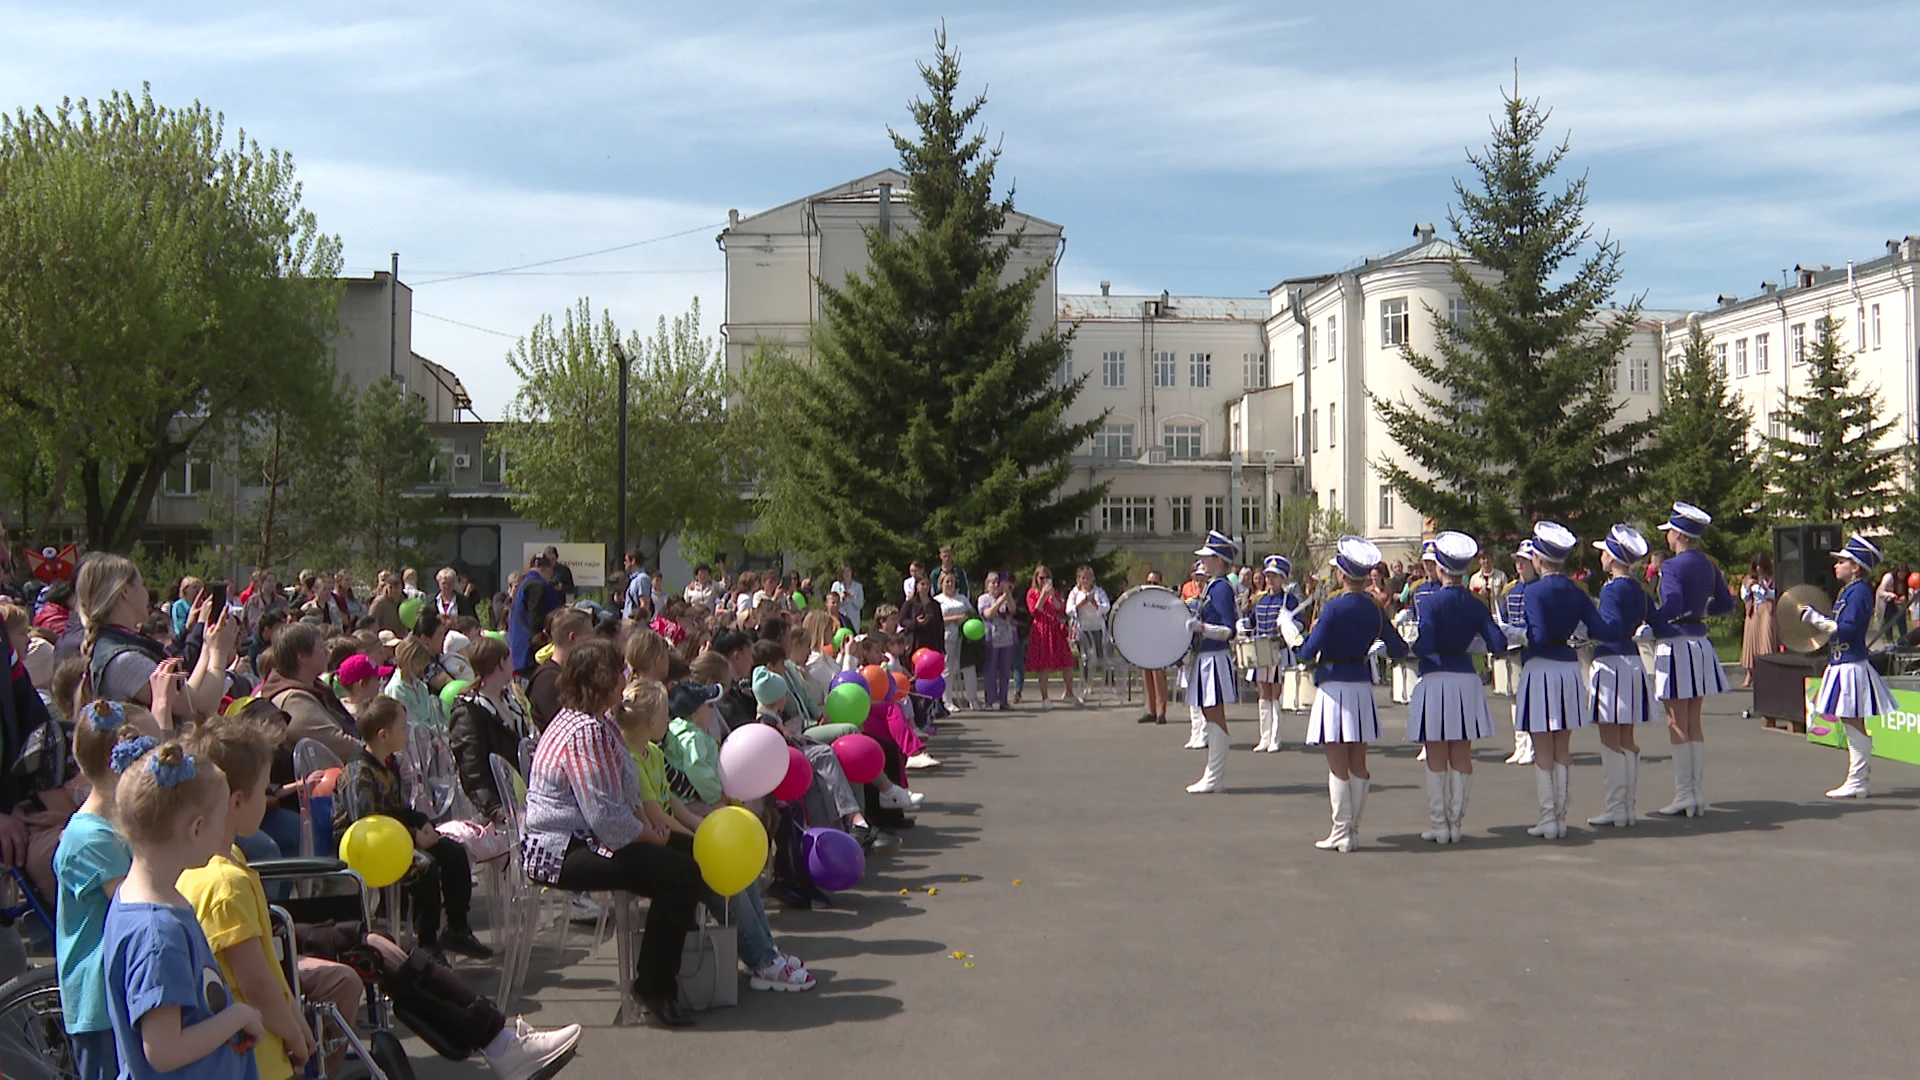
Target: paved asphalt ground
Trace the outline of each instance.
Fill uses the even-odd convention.
[[[1652,815],[1673,793],[1663,726],[1644,728],[1639,827],[1623,830],[1577,827],[1567,840],[1547,843],[1523,835],[1535,818],[1531,769],[1502,765],[1503,741],[1482,743],[1464,845],[1440,848],[1418,841],[1426,803],[1413,748],[1389,741],[1376,750],[1360,850],[1345,856],[1311,847],[1329,828],[1323,758],[1302,750],[1303,716],[1286,720],[1286,753],[1253,755],[1252,704],[1237,705],[1226,795],[1187,796],[1202,755],[1186,751],[1183,708],[1168,727],[1136,726],[1137,710],[1117,707],[958,715],[934,745],[946,769],[914,780],[929,800],[901,853],[872,860],[867,881],[834,911],[773,913],[775,936],[820,978],[811,994],[742,993],[740,1007],[704,1013],[689,1032],[615,1028],[611,959],[589,961],[577,935],[560,968],[551,949],[537,952],[527,1017],[538,1024],[577,1020],[590,1028],[566,1077],[1099,1077],[1912,1077],[1920,1073],[1920,1026],[1914,1018],[1920,944],[1911,930],[1920,878],[1913,854],[1920,769],[1876,760],[1873,800],[1842,806],[1820,796],[1842,778],[1843,755],[1740,718],[1749,696],[1736,691],[1709,703],[1706,790],[1717,811],[1695,821]],[[1576,735],[1572,818],[1597,814],[1602,802],[1596,735]],[[421,1080],[472,1076],[471,1069],[420,1056]],[[1382,705],[1388,734],[1403,730],[1404,708]]]

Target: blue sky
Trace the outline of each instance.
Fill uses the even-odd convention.
[[[723,272],[713,237],[731,207],[748,214],[894,163],[886,125],[910,125],[905,109],[941,18],[962,55],[968,88],[988,90],[987,127],[1004,148],[1001,179],[1018,183],[1018,206],[1067,228],[1062,288],[1255,296],[1286,276],[1329,270],[1404,245],[1416,220],[1443,222],[1469,147],[1479,148],[1518,59],[1522,91],[1553,108],[1552,132],[1572,137],[1571,170],[1590,174],[1590,221],[1624,245],[1627,289],[1659,307],[1702,307],[1723,291],[1747,296],[1786,266],[1872,259],[1887,239],[1920,230],[1920,77],[1905,60],[1920,43],[1920,7],[1909,3],[1258,3],[770,3],[309,4],[0,3],[0,104],[9,109],[150,84],[161,102],[204,101],[261,141],[292,153],[322,227],[343,237],[349,272],[366,275],[400,251],[403,279],[416,285],[415,349],[461,372],[483,416],[496,417],[516,388],[502,358],[514,335],[582,295],[641,328],[700,297],[710,327],[721,318]],[[677,234],[686,236],[517,274],[433,280]]]

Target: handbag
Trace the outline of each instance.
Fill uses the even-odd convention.
[[[702,908],[696,927],[687,934],[683,947],[681,963],[677,978],[679,1007],[693,1011],[736,1006],[738,1002],[738,956],[737,927],[726,924],[708,925]]]

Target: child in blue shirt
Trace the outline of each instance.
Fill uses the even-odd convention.
[[[140,756],[127,764],[116,790],[116,820],[132,851],[133,861],[107,912],[102,946],[106,992],[122,1080],[256,1080],[257,1072],[251,1049],[265,1034],[257,1009],[234,1001],[190,903],[175,888],[179,874],[231,849],[228,784],[216,765],[189,755],[178,742],[134,741]]]
[[[122,741],[159,732],[147,711],[99,699],[82,708],[77,718],[73,740],[75,760],[93,789],[83,804],[70,818],[54,855],[53,866],[57,880],[56,955],[63,1018],[81,1080],[114,1080],[119,1071],[102,972],[101,945],[109,902],[131,866],[132,852],[111,824],[118,773],[114,766],[114,750]],[[117,757],[124,765],[132,751],[122,751]]]

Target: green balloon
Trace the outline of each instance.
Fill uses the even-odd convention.
[[[969,640],[978,641],[984,638],[986,631],[985,623],[980,618],[969,618],[962,625],[962,633]]]
[[[439,696],[442,702],[447,708],[451,709],[457,697],[472,685],[469,680],[456,680],[449,681],[442,689]]]
[[[483,630],[485,636],[492,638],[503,643],[507,641],[507,636],[504,631],[496,630]]]
[[[423,605],[422,600],[414,597],[410,597],[400,602],[398,606],[398,616],[403,625],[410,631],[415,628],[417,619]]]
[[[852,639],[855,635],[851,629],[843,627],[835,633],[833,638],[834,644],[838,647],[844,646],[846,642]]]
[[[805,610],[808,606],[808,600],[805,593],[793,593],[793,601],[797,610]]]
[[[826,706],[826,712],[830,723],[862,725],[867,718],[872,706],[870,691],[856,683],[843,683],[829,691]]]

